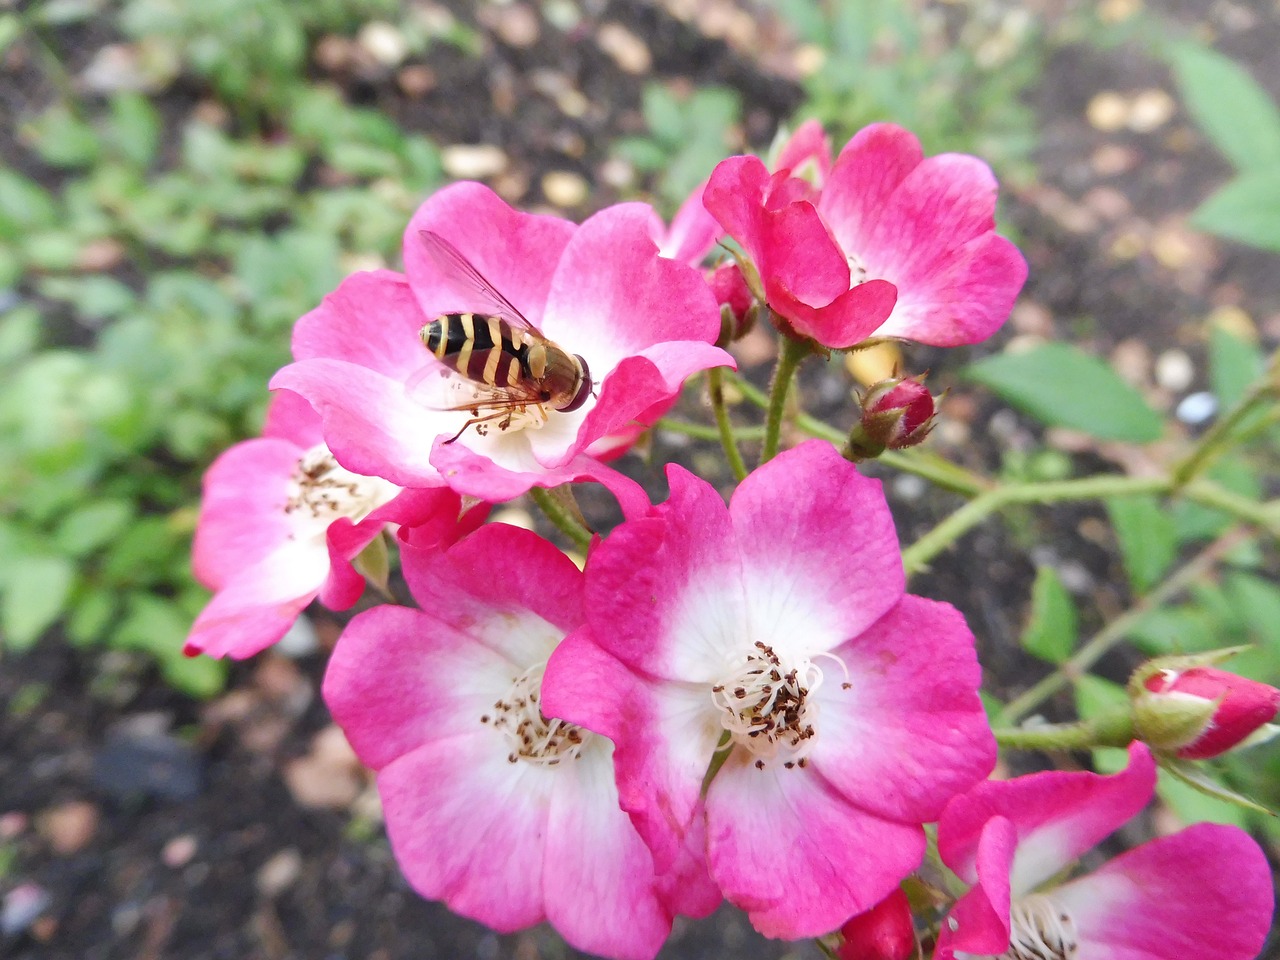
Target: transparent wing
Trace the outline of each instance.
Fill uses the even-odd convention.
[[[488,313],[541,336],[540,331],[502,294],[497,290],[458,249],[436,232],[421,229],[419,233],[425,247],[444,277],[460,292],[479,297],[484,302]]]

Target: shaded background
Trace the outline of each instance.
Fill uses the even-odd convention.
[[[1280,269],[1280,231],[1200,206],[1250,167],[1258,116],[1280,93],[1280,14],[1272,3],[952,3],[705,0],[496,2],[13,0],[0,3],[0,913],[0,955],[21,958],[549,958],[575,955],[547,930],[500,938],[405,889],[382,836],[376,796],[318,699],[318,682],[341,621],[320,609],[279,648],[243,665],[180,657],[182,638],[207,596],[190,578],[188,555],[202,470],[219,451],[259,429],[269,375],[287,360],[289,327],[350,271],[398,264],[401,230],[418,202],[449,179],[480,178],[513,204],[579,218],[617,199],[647,198],[668,215],[726,154],[766,149],[780,126],[818,116],[839,144],[867,121],[889,119],[914,129],[928,150],[979,153],[1002,178],[1002,227],[1027,253],[1032,276],[1005,332],[977,349],[906,351],[908,366],[950,391],[935,448],[970,467],[1008,479],[1043,479],[1163,461],[1171,447],[1111,445],[1016,414],[964,376],[965,365],[1016,340],[1065,339],[1103,358],[1171,420],[1166,439],[1193,434],[1239,391],[1280,337]],[[1163,559],[1116,541],[1102,508],[1074,506],[1010,512],[970,535],[911,588],[961,607],[978,637],[989,692],[1006,699],[1048,669],[1021,647],[1036,570],[1049,569],[1067,588],[1085,636],[1129,606],[1168,566],[1222,532],[1224,519],[1181,507]],[[1266,543],[1236,553],[1228,566],[1143,622],[1131,638],[1146,653],[1256,643],[1242,670],[1276,683],[1280,609],[1274,550]],[[662,957],[813,957],[813,947],[761,941],[734,910],[678,928]],[[661,463],[674,458],[729,484],[715,447],[666,428],[623,464],[661,494]],[[904,543],[918,537],[960,502],[901,475],[888,483]],[[802,377],[807,407],[847,426],[851,377],[840,362],[808,365]],[[1060,718],[1109,703],[1138,653],[1116,654],[1046,712]],[[1167,784],[1159,807],[1134,836],[1204,817],[1275,829]],[[1216,469],[1218,482],[1249,495],[1273,494],[1277,444],[1266,439]],[[1225,767],[1233,786],[1274,799],[1280,753],[1265,747]],[[759,383],[766,376],[774,342],[762,331],[737,346],[742,367]],[[1262,106],[1235,95],[1211,50],[1240,64],[1261,90]],[[680,417],[709,422],[694,390]],[[593,520],[613,523],[608,502],[590,501]]]

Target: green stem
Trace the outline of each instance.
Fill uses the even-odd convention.
[[[1274,401],[1280,394],[1280,350],[1271,359],[1267,372],[1251,386],[1232,409],[1215,423],[1199,440],[1188,454],[1172,470],[1173,486],[1175,490],[1184,486],[1210,465],[1232,440],[1232,434],[1236,427],[1261,404]]]
[[[887,450],[878,457],[877,461],[904,472],[916,475],[940,487],[968,497],[975,497],[984,492],[994,489],[993,482],[972,471],[951,462],[935,453],[918,448],[900,451]]]
[[[720,440],[721,434],[717,427],[670,418],[663,418],[655,425],[660,429],[704,440]],[[733,428],[732,433],[735,439],[739,441],[758,441],[763,437],[764,431],[763,426],[741,426]]]
[[[784,337],[781,343],[781,350],[774,371],[766,414],[765,436],[759,464],[765,464],[778,453],[781,439],[781,429],[788,391],[800,362],[812,351],[808,342]]]
[[[1236,527],[1223,534],[1163,581],[1159,586],[1137,601],[1125,612],[1108,623],[1059,667],[1006,705],[998,717],[1002,724],[1014,724],[1074,679],[1084,675],[1093,664],[1122,640],[1149,612],[1170,600],[1192,583],[1204,576],[1228,553],[1252,536],[1248,528]]]
[[[1262,503],[1235,493],[1207,480],[1196,480],[1179,492],[1185,499],[1228,514],[1239,520],[1256,526],[1275,537],[1280,537],[1280,500]]]
[[[1073,480],[1003,485],[989,489],[964,505],[903,551],[903,563],[909,575],[927,567],[928,562],[993,513],[1012,504],[1047,503],[1164,493],[1172,483],[1169,478],[1130,477],[1121,475],[1106,475]]]
[[[740,482],[747,476],[748,470],[738,447],[724,396],[723,383],[723,368],[716,367],[708,370],[708,391],[718,430],[719,438],[728,462],[736,480]]]
[[[545,488],[535,486],[529,491],[532,499],[552,523],[564,533],[577,547],[585,552],[591,544],[592,534],[576,517]]]
[[[1108,746],[1125,747],[1133,738],[1133,725],[1130,709],[1126,706],[1093,718],[1066,724],[1046,724],[1029,727],[995,727],[993,732],[999,745],[1004,748],[1047,751],[1060,750],[1079,750]]]

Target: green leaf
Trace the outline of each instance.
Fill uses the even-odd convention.
[[[100,145],[97,134],[89,125],[78,118],[65,104],[57,103],[36,118],[22,125],[20,134],[22,139],[34,148],[46,162],[54,166],[69,168],[88,166],[99,157]]]
[[[1124,566],[1134,593],[1141,594],[1151,588],[1171,566],[1177,556],[1177,538],[1174,520],[1154,497],[1124,497],[1107,500],[1107,509],[1121,549]]]
[[[201,699],[207,699],[215,696],[222,691],[226,684],[229,666],[225,661],[206,656],[188,657],[184,655],[173,655],[160,661],[161,671],[165,681],[178,690],[190,696]]]
[[[84,646],[101,641],[114,621],[117,613],[117,600],[113,591],[99,587],[83,590],[74,604],[67,621],[67,633],[70,640],[78,646]]]
[[[1194,42],[1181,42],[1169,46],[1168,54],[1173,72],[1190,114],[1213,142],[1240,171],[1263,170],[1280,165],[1280,111],[1267,93],[1244,68],[1229,58]]]
[[[130,501],[117,499],[92,502],[74,510],[61,522],[55,536],[55,541],[63,552],[73,557],[83,557],[116,539],[134,518],[134,506]]]
[[[1209,822],[1239,826],[1244,829],[1247,825],[1247,811],[1239,805],[1219,796],[1210,795],[1183,781],[1167,770],[1161,770],[1157,784],[1157,794],[1174,812],[1184,824]]]
[[[1217,397],[1223,410],[1231,408],[1242,398],[1249,387],[1263,372],[1266,360],[1257,345],[1232,334],[1216,324],[1210,332],[1209,350],[1210,368],[1210,380],[1213,392]]]
[[[21,305],[7,312],[0,319],[0,366],[7,366],[28,357],[39,343],[41,330],[41,318],[39,309],[31,305]]]
[[[1144,443],[1159,439],[1163,432],[1163,421],[1135,389],[1123,381],[1107,364],[1076,347],[1059,343],[1044,343],[1028,351],[1001,354],[983,359],[964,369],[963,375],[986,386],[1010,404],[1047,425],[1072,428],[1102,439]]]
[[[1222,237],[1267,250],[1280,251],[1280,170],[1271,169],[1243,173],[1220,188],[1200,205],[1193,213],[1190,221],[1193,227]]]
[[[126,160],[141,168],[147,168],[154,159],[161,129],[161,122],[158,112],[148,98],[136,93],[119,93],[112,97],[110,136],[115,147]]]
[[[0,631],[6,644],[16,650],[28,650],[62,613],[74,582],[75,572],[69,560],[63,557],[48,555],[9,557],[12,565],[6,572],[3,584],[3,608],[0,612]]]
[[[1203,765],[1169,757],[1162,757],[1160,761],[1161,769],[1177,781],[1208,797],[1224,803],[1234,805],[1244,810],[1251,810],[1273,816],[1277,815],[1265,806],[1235,791],[1216,780]],[[1196,819],[1202,819],[1206,814],[1197,814]],[[1235,822],[1229,820],[1217,822]]]
[[[1075,648],[1078,638],[1078,621],[1076,608],[1072,599],[1055,571],[1050,566],[1040,566],[1033,585],[1030,619],[1021,637],[1021,645],[1031,654],[1054,664],[1062,664]]]
[[[1263,648],[1272,664],[1273,674],[1280,660],[1280,588],[1269,580],[1242,572],[1231,572],[1225,580],[1224,591],[1233,608],[1238,614],[1248,634],[1248,640]]]
[[[0,237],[11,238],[17,237],[34,228],[54,227],[58,219],[57,205],[46,191],[30,179],[12,170],[0,168]]]

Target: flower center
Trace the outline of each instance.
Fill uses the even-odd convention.
[[[346,517],[355,522],[362,520],[374,510],[391,500],[399,492],[399,488],[383,479],[355,474],[340,466],[324,443],[310,449],[300,457],[292,481],[292,490],[284,508],[286,515],[298,512],[307,517],[328,523],[339,517]]]
[[[1078,943],[1072,918],[1057,907],[1046,897],[1033,894],[1014,902],[1011,907],[1011,935],[1009,948],[998,960],[1070,960],[1078,954]]]
[[[546,663],[539,663],[516,678],[507,694],[493,704],[494,712],[482,715],[480,721],[502,731],[511,745],[508,761],[513,764],[523,760],[539,765],[556,766],[564,759],[577,760],[593,735],[589,731],[568,722],[545,717],[540,708],[540,688]]]
[[[549,409],[541,403],[533,401],[526,403],[515,403],[490,389],[456,376],[446,386],[453,398],[449,408],[462,411],[469,415],[466,426],[473,428],[478,436],[486,436],[495,429],[501,433],[543,428],[549,417]]]
[[[784,768],[804,767],[816,730],[817,706],[812,697],[822,682],[822,671],[810,661],[802,661],[793,666],[785,663],[771,646],[756,641],[754,650],[727,680],[712,687],[712,700],[721,713],[720,719],[732,742],[743,745],[755,758],[755,766],[762,770],[768,761],[782,758]]]

